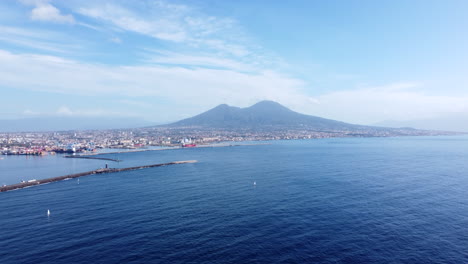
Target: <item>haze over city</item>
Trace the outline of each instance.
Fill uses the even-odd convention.
[[[417,128],[468,131],[467,53],[468,39],[466,34],[468,3],[464,1],[304,1],[287,2],[271,1],[89,1],[7,0],[0,2],[0,85],[1,95],[0,120],[44,117],[125,119],[129,121],[127,126],[166,123],[195,115],[223,103],[241,107],[249,106],[261,100],[274,100],[300,113],[365,125],[412,126]]]

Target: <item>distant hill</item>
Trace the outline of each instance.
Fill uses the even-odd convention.
[[[443,130],[464,132],[468,132],[468,115],[461,113],[454,113],[432,118],[415,120],[401,121],[397,121],[389,120],[381,122],[374,124],[377,126],[402,127],[413,127],[418,129],[433,130]]]
[[[270,101],[262,101],[254,105],[246,108],[235,107],[223,104],[205,112],[190,118],[184,119],[177,122],[165,125],[171,127],[196,127],[219,128],[229,129],[240,128],[266,129],[274,127],[277,128],[304,128],[323,131],[326,130],[341,130],[345,129],[354,130],[367,128],[364,126],[356,125],[309,115],[301,114],[293,111],[276,102]]]
[[[82,117],[37,117],[18,119],[4,120],[0,120],[0,132],[23,132],[56,131],[79,130],[108,129],[133,128],[148,125],[147,121],[131,118]]]

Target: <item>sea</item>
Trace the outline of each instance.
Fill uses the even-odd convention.
[[[4,156],[0,161],[0,184],[12,184],[23,180],[40,179],[102,168],[107,163],[109,167],[126,167],[183,160],[199,160],[192,164],[184,164],[89,176],[12,191],[0,193],[0,263],[290,263],[468,263],[468,136],[441,136],[437,137],[344,138],[256,142],[261,144],[225,147],[191,148],[101,155],[121,162],[64,158],[60,155],[40,157]]]

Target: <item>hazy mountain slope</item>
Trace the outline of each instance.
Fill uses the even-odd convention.
[[[398,121],[388,120],[374,124],[378,126],[401,127],[412,127],[417,129],[436,130],[451,131],[468,132],[468,115],[464,114],[451,114],[432,118],[428,119],[412,120],[404,121]]]

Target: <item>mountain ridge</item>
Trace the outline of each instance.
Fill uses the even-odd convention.
[[[165,125],[169,127],[195,127],[218,128],[230,129],[237,128],[258,128],[277,127],[304,128],[320,130],[326,130],[361,129],[367,126],[357,125],[320,117],[298,113],[276,102],[264,100],[249,107],[243,108],[221,104],[207,111],[189,118]]]

